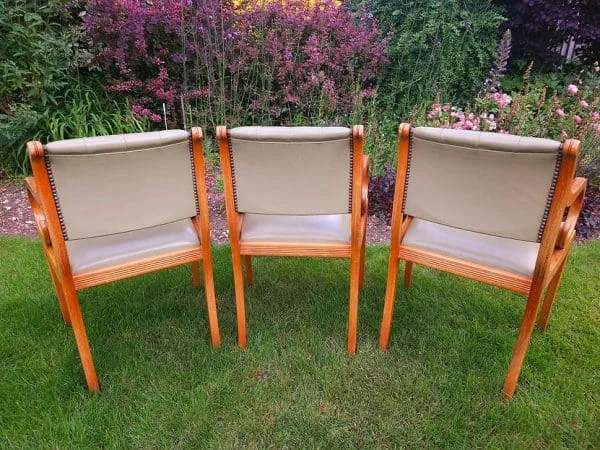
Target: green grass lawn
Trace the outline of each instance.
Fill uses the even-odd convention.
[[[415,268],[413,287],[406,291],[399,285],[389,352],[380,352],[377,347],[387,267],[387,247],[368,248],[366,286],[361,293],[358,355],[346,356],[347,305],[349,262],[341,260],[255,258],[255,286],[247,289],[248,349],[242,352],[236,344],[234,299],[229,247],[215,247],[214,257],[222,347],[216,350],[210,348],[203,289],[192,288],[189,267],[181,267],[83,291],[79,294],[102,390],[98,395],[87,392],[72,332],[62,322],[39,242],[21,238],[0,239],[0,447],[87,448],[110,447],[200,447],[217,448],[250,447],[520,447],[600,447],[600,241],[573,249],[546,334],[535,332],[516,395],[509,404],[502,403],[502,386],[525,302],[521,296],[422,267]]]

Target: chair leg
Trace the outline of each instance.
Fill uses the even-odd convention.
[[[360,254],[353,254],[351,258],[350,290],[349,297],[349,308],[348,331],[347,350],[350,355],[356,354],[357,344],[358,309],[359,286],[360,281],[361,257],[360,259]]]
[[[366,250],[366,232],[367,231],[363,230],[363,237],[360,258],[360,280],[359,287],[363,289],[365,282],[365,272]]]
[[[409,261],[405,261],[404,283],[404,287],[408,288],[412,285],[412,280],[413,262]]]
[[[196,261],[191,263],[192,269],[192,282],[193,286],[197,288],[200,287],[200,274],[199,263],[200,262]]]
[[[542,305],[540,314],[538,320],[538,326],[542,331],[546,330],[549,318],[551,311],[562,276],[566,263],[566,258],[565,258],[558,269],[550,283],[547,289]]]
[[[71,319],[73,332],[80,357],[87,385],[89,390],[97,393],[100,389],[87,336],[83,320],[79,302],[76,291],[71,280],[65,280],[64,287],[65,300],[68,306],[69,314]]]
[[[244,261],[245,270],[246,274],[246,281],[249,286],[253,286],[253,278],[252,263],[251,256],[249,255],[244,255],[243,261]]]
[[[69,314],[67,303],[65,297],[64,290],[58,277],[50,263],[48,265],[51,276],[57,297],[61,313],[63,320],[66,325],[71,325],[71,320]]]
[[[542,290],[538,288],[533,288],[529,295],[522,320],[517,339],[504,385],[504,393],[503,397],[506,402],[511,399],[515,391],[522,367],[530,342],[535,323],[538,310],[541,298]]]
[[[220,346],[220,334],[219,329],[215,294],[212,261],[210,253],[205,254],[203,262],[205,291],[209,326],[211,337],[211,342],[213,347],[216,348]],[[198,263],[197,262],[193,265],[197,267]]]
[[[245,349],[247,345],[246,326],[246,320],[244,290],[244,282],[241,255],[232,248],[233,271],[236,302],[236,311],[238,330],[238,344],[241,348]]]
[[[379,345],[380,350],[386,350],[388,346],[392,318],[395,299],[396,284],[398,269],[398,258],[391,252],[389,262],[386,289],[383,314],[380,334]]]

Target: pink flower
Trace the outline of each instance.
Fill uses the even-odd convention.
[[[559,108],[555,110],[555,112],[558,116],[562,118],[566,115],[563,109]]]
[[[504,93],[501,93],[497,92],[492,95],[492,98],[496,103],[500,109],[504,109],[506,107],[510,104],[512,100],[511,97]]]
[[[596,121],[600,120],[600,113],[596,111],[595,111],[591,113],[592,118]]]
[[[600,124],[594,124],[593,127],[596,136],[600,136]]]
[[[585,100],[581,100],[580,105],[583,109],[586,109],[589,105]]]
[[[561,132],[561,136],[564,138],[566,138],[568,135],[566,131],[567,130],[562,130]]]
[[[570,84],[567,89],[567,92],[572,95],[573,95],[577,94],[578,90],[578,88],[576,85],[572,84]]]
[[[574,121],[577,123],[581,123],[582,122],[582,118],[578,115],[575,115],[574,117]]]

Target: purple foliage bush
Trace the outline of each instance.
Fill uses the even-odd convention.
[[[342,117],[373,95],[373,82],[387,60],[385,54],[390,36],[383,36],[372,15],[364,10],[356,16],[332,0],[324,0],[312,6],[302,0],[278,0],[267,2],[259,0],[234,1],[230,0],[155,0],[151,2],[136,0],[89,0],[83,26],[93,42],[95,61],[107,74],[106,89],[122,93],[130,99],[134,114],[146,116],[155,122],[161,121],[162,103],[166,104],[170,121],[180,123],[185,120],[211,126],[225,122],[231,125],[246,123],[285,123],[299,117],[311,121]]]

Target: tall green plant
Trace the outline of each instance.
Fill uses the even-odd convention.
[[[491,0],[478,1],[472,0],[371,0],[369,4],[382,25],[395,31],[388,52],[390,63],[382,76],[380,88],[392,109],[406,119],[415,106],[424,104],[438,93],[443,101],[465,101],[471,98],[478,92],[491,64],[499,33],[499,27],[505,20],[498,8],[494,6]],[[367,2],[354,0],[355,5]]]
[[[43,142],[72,138],[147,131],[149,127],[148,119],[133,116],[127,103],[108,94],[98,85],[91,85],[89,80],[85,83],[76,78],[70,78],[67,83],[70,87],[59,92],[50,92],[54,102],[43,107],[25,103],[18,103],[11,105],[9,112],[0,117],[0,167],[10,172],[26,173],[28,169],[28,162],[25,145],[28,140],[39,140]]]

